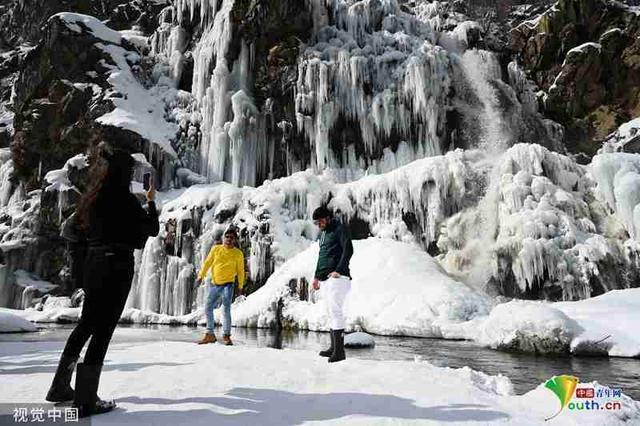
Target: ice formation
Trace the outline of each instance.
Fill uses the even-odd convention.
[[[446,101],[450,84],[448,55],[446,50],[435,44],[436,34],[429,24],[401,11],[395,0],[386,0],[379,2],[336,1],[329,13],[333,26],[316,24],[319,28],[303,55],[299,67],[296,100],[297,126],[305,132],[312,149],[312,164],[319,168],[343,166],[359,167],[366,166],[367,159],[379,157],[381,149],[380,142],[393,136],[410,142],[411,159],[440,154],[443,150],[439,136],[443,129]],[[330,139],[339,138],[341,120],[359,128],[359,140],[344,141],[342,153],[330,150]],[[364,152],[365,156],[356,156],[357,151]]]
[[[595,156],[590,166],[589,170],[597,182],[596,190],[598,195],[608,208],[616,213],[616,217],[620,220],[631,237],[640,242],[640,155],[624,153],[609,153]]]
[[[537,145],[516,145],[503,154],[495,166],[479,151],[458,151],[416,161],[385,174],[364,176],[344,184],[345,174],[333,171],[316,174],[310,170],[296,173],[289,177],[266,182],[258,188],[239,188],[227,183],[195,185],[164,203],[161,218],[163,224],[175,221],[175,242],[167,250],[165,230],[158,238],[151,238],[138,257],[138,268],[129,307],[176,315],[195,311],[202,304],[201,295],[188,284],[210,248],[230,222],[240,228],[248,260],[249,275],[254,282],[264,283],[279,266],[312,244],[317,231],[309,218],[314,207],[326,202],[347,222],[367,224],[361,238],[368,235],[422,245],[423,249],[439,250],[438,259],[448,272],[479,289],[489,288],[499,294],[560,300],[576,300],[631,285],[634,278],[616,270],[617,261],[632,271],[638,260],[638,246],[626,236],[619,220],[629,216],[629,203],[611,201],[619,212],[611,216],[605,200],[600,202],[593,191],[606,189],[604,177],[591,178],[586,169],[568,158]],[[625,165],[616,159],[609,167],[614,170]]]
[[[483,102],[486,143],[505,148],[511,141],[500,121],[495,89],[486,80],[500,78],[493,53],[475,50],[463,55],[468,46],[466,34],[478,30],[478,24],[459,17],[446,20],[451,31],[445,31],[438,4],[429,11],[412,14],[403,11],[395,0],[373,1],[340,0],[333,2],[310,0],[307,5],[312,10],[313,28],[309,41],[301,46],[294,99],[295,119],[272,123],[270,117],[273,98],[257,105],[253,93],[253,83],[255,46],[235,34],[230,15],[237,5],[231,0],[213,3],[201,0],[180,0],[165,8],[160,17],[160,27],[151,38],[151,52],[158,62],[156,69],[165,69],[163,78],[176,88],[184,72],[185,54],[193,57],[193,83],[191,92],[196,104],[180,125],[200,128],[197,171],[210,182],[223,180],[239,186],[256,185],[274,176],[274,162],[279,150],[284,150],[287,175],[307,169],[344,168],[384,172],[418,159],[440,154],[449,149],[451,142],[446,130],[447,110],[450,106],[453,68],[460,68]],[[186,29],[197,25],[203,33],[189,52]],[[303,134],[309,147],[291,148],[289,140],[291,132]],[[448,45],[449,38],[460,41],[454,48]],[[237,54],[231,52],[231,42],[238,46]]]
[[[621,262],[624,268],[636,269],[638,247],[618,232],[604,205],[595,198],[596,183],[590,179],[586,169],[576,164],[570,158],[549,151],[541,146],[520,144],[513,147],[503,154],[497,166],[489,173],[486,194],[478,205],[449,218],[438,242],[440,249],[445,253],[442,262],[454,275],[466,270],[468,280],[475,282],[493,282],[499,293],[514,296],[530,294],[529,297],[571,300],[586,298],[614,288],[632,286],[634,278],[615,273],[615,262]],[[613,160],[609,170],[617,170],[625,167],[624,162]],[[510,290],[504,284],[511,279],[519,286]],[[598,188],[604,183],[603,176],[595,176]],[[597,157],[591,167],[598,166]]]

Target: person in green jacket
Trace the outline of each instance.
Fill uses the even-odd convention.
[[[344,342],[343,332],[345,328],[344,309],[344,303],[351,286],[351,275],[349,267],[349,262],[353,252],[353,248],[348,227],[333,218],[332,212],[325,207],[319,207],[313,213],[313,220],[320,230],[319,243],[320,247],[318,260],[313,282],[313,289],[318,290],[322,287],[327,304],[329,316],[331,321],[331,347],[322,351],[318,355],[325,357],[329,357],[328,362],[337,362],[345,359]]]

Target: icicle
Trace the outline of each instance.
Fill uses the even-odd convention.
[[[394,132],[417,148],[413,151],[416,155],[436,155],[442,152],[438,135],[444,122],[446,98],[450,82],[448,75],[449,60],[445,50],[434,45],[435,36],[430,26],[401,11],[396,1],[371,1],[349,2],[338,0],[328,7],[337,26],[333,27],[315,25],[314,44],[310,44],[299,63],[295,99],[297,126],[307,136],[313,152],[312,164],[319,169],[336,166],[338,159],[348,158],[350,166],[362,163],[362,159],[347,157],[346,152],[334,153],[329,149],[329,135],[340,117],[359,125],[366,159],[379,150],[380,137],[390,137]],[[319,12],[322,2],[314,2],[314,15],[318,21],[324,23]]]

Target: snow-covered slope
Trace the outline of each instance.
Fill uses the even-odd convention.
[[[376,334],[433,337],[442,337],[441,328],[452,322],[462,322],[487,313],[489,309],[488,299],[477,291],[448,277],[433,259],[416,245],[371,238],[363,241],[354,241],[354,255],[351,261],[352,287],[346,302],[347,323],[350,330],[360,328]],[[270,327],[277,321],[296,327],[313,330],[326,330],[330,328],[322,288],[318,296],[312,292],[310,296],[316,303],[299,300],[298,295],[289,295],[289,281],[304,278],[310,283],[313,278],[318,251],[316,244],[289,261],[273,275],[262,288],[245,300],[234,304],[233,315],[235,325]]]

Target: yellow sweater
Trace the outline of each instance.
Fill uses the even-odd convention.
[[[234,281],[237,276],[239,289],[242,289],[245,281],[244,258],[243,252],[237,248],[227,248],[223,245],[214,245],[210,251],[198,275],[198,279],[204,279],[211,268],[213,269],[212,273],[213,283],[219,285]]]

